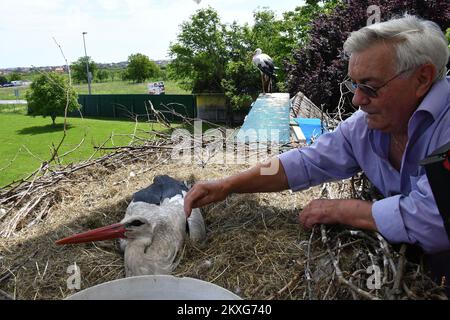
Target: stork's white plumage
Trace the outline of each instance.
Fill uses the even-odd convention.
[[[200,209],[194,209],[190,217],[186,220],[184,211],[183,198],[188,189],[186,185],[168,176],[156,176],[152,185],[134,194],[133,199],[127,208],[124,219],[118,224],[100,228],[59,240],[57,244],[69,244],[120,238],[120,246],[124,252],[125,268],[126,276],[161,274],[170,274],[178,264],[177,258],[185,240],[188,236],[192,241],[199,242],[204,241],[206,234],[204,222]]]
[[[253,64],[259,69],[261,73],[262,89],[265,95],[265,82],[267,82],[268,91],[270,92],[272,88],[272,80],[276,80],[276,76],[275,71],[277,69],[274,65],[272,58],[266,54],[264,54],[260,48],[257,48],[254,53],[252,60]]]

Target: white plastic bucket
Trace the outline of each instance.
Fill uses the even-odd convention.
[[[186,277],[181,278],[169,275],[150,275],[148,276],[141,276],[125,278],[103,283],[86,289],[76,293],[66,298],[66,300],[241,300],[241,298],[233,293],[221,287],[211,283],[197,279]]]

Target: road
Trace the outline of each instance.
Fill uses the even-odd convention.
[[[0,105],[4,105],[7,104],[5,105],[16,104],[27,104],[27,101],[25,100],[0,100]]]

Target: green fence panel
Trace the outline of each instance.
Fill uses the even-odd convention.
[[[179,121],[181,118],[170,113],[168,110],[173,110],[183,116],[194,118],[197,116],[196,100],[194,95],[158,95],[136,94],[122,94],[118,95],[79,95],[78,101],[82,106],[82,116],[117,118],[134,120],[137,116],[140,119],[154,118],[150,106],[150,101],[154,109],[161,111],[169,121]],[[73,116],[77,116],[77,114],[70,114]]]
[[[84,116],[98,116],[99,112],[99,105],[101,104],[101,100],[100,97],[96,96],[92,96],[85,100],[86,105],[84,105],[85,107],[83,108],[84,114]]]
[[[133,115],[134,111],[133,104],[133,99],[131,96],[127,95],[116,95],[111,97],[112,102],[111,105],[114,113],[114,117],[116,118],[125,119],[134,119]]]
[[[140,118],[144,118],[144,120],[147,116],[147,110],[146,106],[148,99],[147,100],[148,95],[134,95],[133,97],[134,101],[133,99],[134,114]]]
[[[111,97],[107,95],[103,96],[104,95],[98,95],[97,97],[93,96],[92,100],[88,99],[88,106],[90,105],[91,101],[94,101],[98,99],[98,112],[97,116],[102,117],[112,118],[116,118],[115,115],[115,111],[113,105],[114,101]]]

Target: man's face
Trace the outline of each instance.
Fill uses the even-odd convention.
[[[409,119],[419,104],[419,100],[416,96],[416,84],[413,80],[413,76],[408,72],[393,79],[377,91],[377,97],[373,98],[364,93],[358,87],[351,102],[356,106],[360,106],[363,111],[367,113],[367,124],[370,129],[376,129],[388,133],[406,133]],[[395,52],[392,46],[381,43],[372,46],[361,52],[352,54],[349,63],[349,75],[352,80],[359,84],[365,84],[377,88],[381,86],[396,75],[397,71],[395,65]]]

